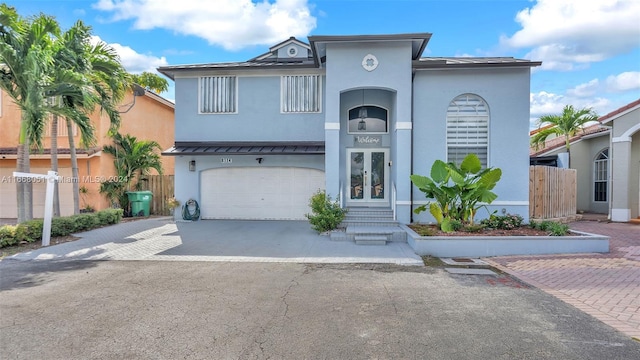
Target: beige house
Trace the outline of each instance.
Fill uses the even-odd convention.
[[[570,167],[577,171],[577,207],[578,211],[608,214],[611,220],[621,222],[640,221],[639,205],[640,201],[640,99],[633,102],[599,118],[599,123],[587,127],[570,140]],[[566,153],[564,136],[547,139],[544,147],[530,149],[531,162],[555,164],[555,159]],[[533,130],[532,136],[539,130]]]
[[[130,91],[125,97],[120,108],[122,120],[119,132],[123,134],[129,134],[141,140],[156,140],[164,150],[174,144],[174,103],[150,91],[141,96],[135,96]],[[107,115],[97,111],[91,115],[97,141],[95,146],[87,149],[79,146],[80,138],[77,128],[73,126],[73,131],[77,152],[80,186],[88,191],[80,196],[80,209],[89,207],[98,210],[110,207],[107,199],[99,193],[100,181],[112,178],[116,174],[113,162],[113,157],[100,151],[104,146],[113,143],[107,134],[110,123]],[[17,218],[17,204],[16,185],[12,174],[16,169],[17,147],[20,124],[20,110],[4,92],[0,91],[0,134],[0,218]],[[61,120],[58,125],[58,171],[61,178],[59,184],[61,216],[73,215],[73,189],[69,146],[66,123]],[[45,131],[42,151],[32,150],[30,156],[31,173],[45,173],[51,169],[50,147],[51,143],[51,125]],[[45,183],[35,183],[33,189],[33,218],[43,217]],[[174,157],[162,157],[164,174],[174,174]]]

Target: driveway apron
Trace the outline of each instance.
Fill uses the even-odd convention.
[[[610,252],[606,254],[590,254],[498,257],[485,259],[494,266],[568,303],[626,334],[640,340],[640,226],[623,223],[610,223],[590,221],[579,221],[571,224],[571,229],[610,236]]]
[[[193,222],[176,222],[167,217],[133,221],[75,234],[82,239],[15,255],[8,259],[23,260],[66,259],[75,260],[135,260],[257,262],[334,263],[388,263],[406,265],[423,265],[421,258],[415,254],[407,243],[390,243],[384,246],[364,246],[345,241],[331,241],[328,236],[319,235],[311,229],[307,221],[258,221],[204,220]]]

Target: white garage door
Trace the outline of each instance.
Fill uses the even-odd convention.
[[[203,171],[201,175],[201,218],[206,219],[258,219],[262,220],[271,219],[305,220],[304,214],[309,213],[308,203],[311,196],[319,189],[324,189],[325,179],[324,172],[316,169],[285,167],[272,167],[246,168],[222,168]]]

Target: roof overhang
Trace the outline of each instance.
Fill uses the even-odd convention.
[[[351,43],[356,42],[360,43],[369,42],[411,41],[412,45],[412,59],[415,60],[419,58],[426,47],[428,42],[432,35],[431,33],[408,33],[404,34],[369,35],[326,35],[309,36],[310,45],[313,50],[315,65],[320,66],[322,59],[326,57],[326,45],[329,43]]]
[[[187,155],[191,156],[212,155],[321,155],[325,154],[325,143],[321,141],[291,142],[281,141],[257,142],[239,142],[176,142],[173,147],[162,152],[162,155],[169,156],[182,156]]]
[[[598,119],[602,124],[606,124],[624,115],[640,108],[640,99],[637,100],[626,105],[603,116]]]
[[[423,58],[418,60],[414,60],[412,64],[413,69],[418,70],[445,69],[483,68],[525,67],[533,67],[540,66],[543,62],[525,60],[506,57],[488,57],[480,58],[458,57],[456,58]]]

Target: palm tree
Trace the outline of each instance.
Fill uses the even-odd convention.
[[[116,133],[112,136],[114,143],[113,145],[104,146],[103,151],[113,156],[118,179],[123,181],[109,181],[101,184],[100,193],[106,194],[111,201],[117,201],[121,207],[127,212],[128,204],[128,200],[126,192],[132,190],[139,190],[141,187],[140,177],[149,174],[150,170],[154,169],[160,174],[162,174],[162,162],[159,153],[161,149],[160,145],[155,141],[147,140],[139,140],[135,137],[127,134],[123,135]]]
[[[102,42],[91,45],[91,28],[78,21],[69,30],[64,33],[57,44],[56,61],[56,74],[63,76],[54,94],[62,96],[61,110],[65,115],[69,143],[73,182],[73,192],[74,214],[79,213],[79,176],[76,149],[73,131],[73,123],[79,128],[81,135],[81,146],[88,147],[94,144],[93,127],[88,115],[95,110],[96,105],[100,106],[100,111],[104,111],[110,119],[110,132],[116,131],[120,123],[120,115],[117,110],[117,106],[124,96],[128,75],[120,63],[115,50]],[[69,81],[68,76],[74,77],[77,81]]]
[[[541,144],[544,148],[546,139],[551,135],[560,136],[564,136],[565,142],[565,147],[568,154],[570,154],[570,140],[578,131],[583,129],[585,124],[593,121],[597,121],[598,117],[596,113],[590,108],[584,108],[577,110],[571,105],[566,105],[561,115],[546,115],[539,118],[538,123],[540,131],[535,134],[531,139],[531,144],[538,148]]]
[[[53,64],[51,46],[52,40],[59,32],[59,26],[53,18],[42,14],[31,19],[25,19],[19,16],[15,9],[4,4],[0,4],[0,65],[0,87],[11,97],[13,101],[21,110],[21,122],[17,150],[17,163],[16,170],[20,172],[30,172],[29,155],[29,149],[30,143],[40,148],[47,110],[46,98],[44,92],[51,82],[50,71]],[[33,217],[32,202],[32,187],[30,183],[16,182],[18,211],[18,222],[23,222]]]

